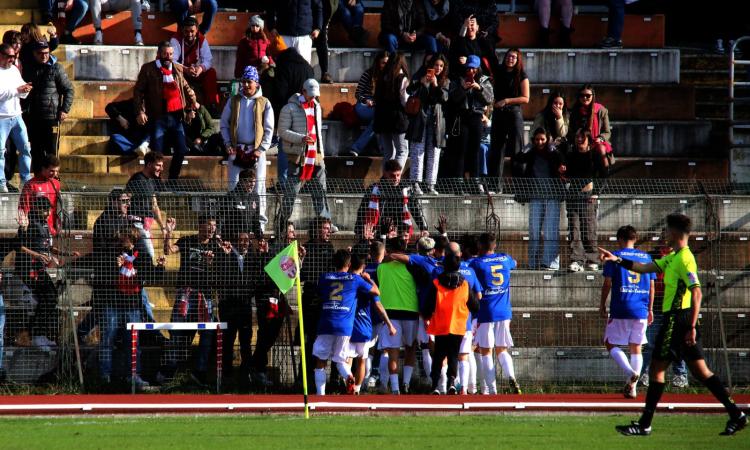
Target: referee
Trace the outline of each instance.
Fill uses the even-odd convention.
[[[701,381],[725,407],[730,417],[721,435],[732,435],[744,428],[748,422],[747,415],[742,412],[730,397],[719,378],[707,367],[703,353],[698,326],[698,320],[702,297],[695,258],[688,246],[688,240],[691,229],[691,219],[683,214],[670,214],[666,220],[666,239],[673,252],[651,263],[645,264],[618,257],[604,249],[599,248],[601,262],[613,262],[632,272],[645,273],[664,272],[664,297],[662,309],[664,316],[664,322],[656,339],[650,372],[650,382],[646,396],[646,402],[641,418],[628,425],[617,426],[616,430],[622,434],[646,436],[650,435],[653,416],[665,388],[665,372],[671,362],[676,362],[682,359],[686,361],[694,377]]]

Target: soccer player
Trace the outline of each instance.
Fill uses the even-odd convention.
[[[665,372],[671,362],[677,361],[681,358],[685,359],[694,377],[701,381],[725,407],[730,417],[721,435],[732,435],[744,428],[748,421],[747,415],[740,410],[731,398],[719,378],[707,367],[702,348],[698,320],[702,298],[701,284],[698,277],[696,260],[687,244],[692,224],[690,218],[682,214],[670,214],[666,220],[666,239],[673,252],[651,263],[646,264],[617,256],[607,250],[599,248],[601,262],[613,262],[627,270],[638,273],[664,272],[665,291],[662,308],[665,322],[657,336],[650,371],[650,380],[643,412],[639,420],[627,425],[617,426],[615,430],[625,435],[650,435],[653,416],[664,390],[665,382]]]
[[[493,347],[496,351],[497,359],[509,381],[512,392],[519,395],[521,391],[515,377],[513,362],[508,350],[513,344],[509,326],[512,315],[511,309],[509,283],[510,279],[510,271],[516,268],[517,263],[511,256],[503,253],[495,253],[496,239],[494,233],[482,233],[479,238],[480,254],[472,261],[471,266],[474,270],[480,283],[484,289],[478,315],[477,342],[480,348],[482,363],[482,369],[488,394],[496,394],[496,377],[492,353]]]
[[[373,336],[373,322],[371,318],[371,311],[375,310],[383,321],[391,336],[396,335],[396,330],[393,326],[380,302],[380,298],[369,293],[363,294],[357,293],[357,305],[355,314],[354,325],[350,342],[353,357],[356,358],[354,367],[356,368],[354,373],[355,377],[354,394],[359,395],[363,380],[367,377],[367,366],[369,359],[369,351],[377,341],[377,335]],[[352,255],[351,261],[350,272],[361,276],[371,284],[375,285],[368,273],[364,272],[365,260],[356,255]]]
[[[335,271],[321,274],[318,284],[319,295],[322,302],[317,331],[317,337],[314,343],[312,353],[317,359],[314,375],[317,395],[325,395],[327,361],[331,360],[335,363],[340,375],[346,380],[348,394],[354,394],[355,379],[347,363],[350,353],[350,340],[353,331],[358,294],[365,294],[380,295],[378,287],[370,283],[357,274],[348,273],[351,263],[351,252],[342,249],[335,252],[333,256]]]
[[[602,318],[607,319],[606,301],[611,291],[610,313],[604,336],[604,345],[619,367],[623,369],[627,377],[624,393],[625,398],[636,398],[636,386],[643,364],[643,358],[640,347],[647,342],[646,330],[653,320],[653,307],[655,291],[654,275],[629,271],[610,262],[605,265],[603,271],[604,281],[601,292],[600,314]],[[636,229],[629,225],[618,228],[617,241],[621,248],[613,253],[616,257],[623,257],[644,264],[652,263],[652,259],[647,253],[634,248],[637,237]],[[620,347],[628,345],[630,352],[630,361]]]

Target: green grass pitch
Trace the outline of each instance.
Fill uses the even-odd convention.
[[[223,415],[102,416],[80,417],[26,417],[0,418],[0,449],[146,449],[150,448],[191,449],[213,448],[308,449],[436,449],[517,448],[634,449],[642,448],[717,449],[750,448],[750,431],[744,431],[733,437],[718,437],[727,418],[723,415],[693,415],[661,414],[655,418],[653,434],[648,437],[623,437],[614,432],[614,425],[626,423],[635,417],[620,415],[465,415],[337,416],[319,415],[308,420],[295,416]]]

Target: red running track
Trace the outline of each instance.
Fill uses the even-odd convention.
[[[382,395],[348,396],[337,395],[323,396],[310,396],[310,407],[313,412],[324,413],[361,413],[365,412],[388,413],[449,413],[482,412],[491,413],[515,411],[550,412],[636,412],[643,406],[643,394],[633,401],[616,394],[533,394],[520,396],[510,395],[480,396]],[[106,395],[0,396],[0,414],[10,415],[31,414],[109,414],[190,413],[300,413],[303,409],[303,395],[179,395],[150,394],[124,395]],[[677,412],[722,412],[723,408],[711,395],[683,394],[665,394],[660,405],[661,410]],[[750,395],[739,395],[734,398],[742,409],[750,408]]]

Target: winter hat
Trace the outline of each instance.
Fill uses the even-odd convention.
[[[258,15],[253,15],[250,19],[248,24],[248,28],[249,28],[254,25],[255,25],[259,26],[262,30],[264,27],[264,20]]]
[[[256,67],[252,66],[246,66],[243,72],[242,79],[245,80],[253,80],[251,81],[259,82],[259,75],[257,70]]]

